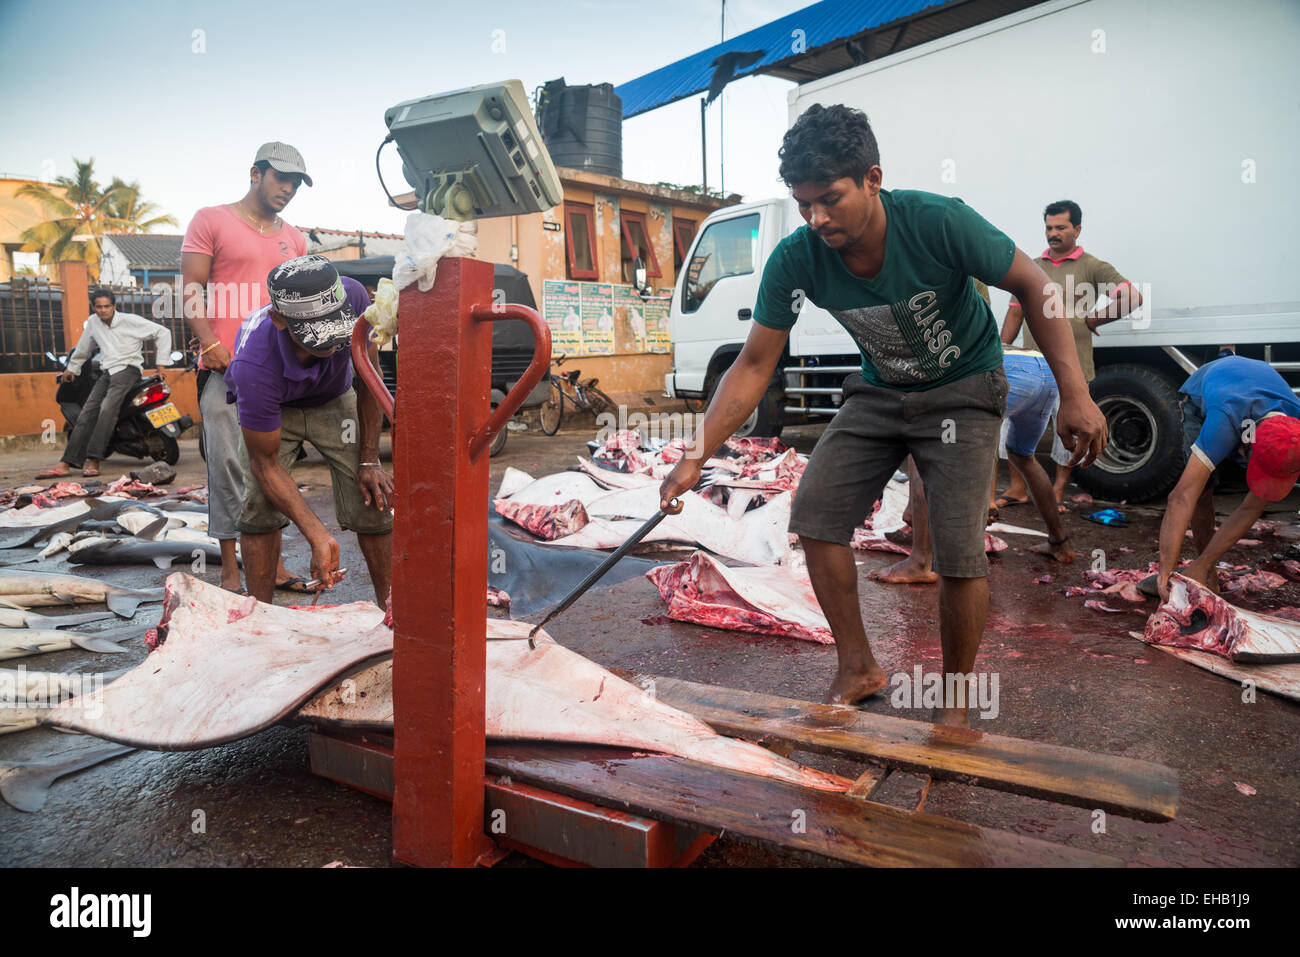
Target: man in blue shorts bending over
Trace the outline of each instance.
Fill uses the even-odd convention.
[[[1180,388],[1187,462],[1178,483],[1170,493],[1160,532],[1160,566],[1156,586],[1162,602],[1169,599],[1169,578],[1177,566],[1189,525],[1199,555],[1180,573],[1218,592],[1218,579],[1213,572],[1219,559],[1246,534],[1268,505],[1286,498],[1300,478],[1300,402],[1282,376],[1266,362],[1230,355],[1202,365]],[[1246,464],[1248,494],[1216,532],[1213,491],[1218,483],[1218,468],[1231,459]]]
[[[702,463],[745,420],[768,389],[804,298],[830,311],[853,337],[862,352],[862,371],[845,379],[843,405],[818,442],[795,497],[789,529],[800,537],[813,587],[835,638],[839,667],[825,700],[849,705],[883,689],[888,679],[871,652],[861,616],[856,565],[848,543],[899,464],[911,453],[927,489],[935,569],[940,577],[940,636],[945,674],[972,675],[989,605],[984,537],[988,487],[1007,390],[997,324],[975,288],[974,278],[1014,293],[1061,390],[1058,428],[1077,465],[1089,465],[1105,445],[1105,419],[1089,397],[1068,326],[1043,315],[1053,291],[1044,272],[1007,237],[959,200],[916,190],[885,191],[875,137],[863,112],[839,105],[811,107],[784,136],[779,169],[807,223],[780,243],[766,262],[747,343],[719,385],[690,452],[661,485],[661,505],[698,483]],[[966,707],[947,700],[934,720],[965,726]]]

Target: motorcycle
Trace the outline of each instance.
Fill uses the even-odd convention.
[[[193,423],[191,415],[182,415],[170,400],[171,390],[161,376],[143,376],[123,401],[114,430],[105,451],[105,458],[115,453],[175,465],[179,459],[179,438]],[[64,432],[71,432],[96,381],[102,373],[97,358],[85,364],[77,377],[70,382],[60,381],[55,397],[65,419]],[[52,352],[46,352],[47,359],[66,368],[68,356],[56,357]],[[183,353],[173,352],[170,357],[173,364],[185,358]]]

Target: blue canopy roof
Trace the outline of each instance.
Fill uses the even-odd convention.
[[[759,59],[733,70],[734,78],[765,72],[773,65],[796,58],[817,49],[912,16],[928,8],[944,6],[949,0],[822,0],[814,4],[618,86],[615,91],[622,100],[625,119],[709,89],[715,71],[715,60],[730,53],[761,52]]]

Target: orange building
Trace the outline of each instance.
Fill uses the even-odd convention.
[[[31,266],[41,275],[49,276],[51,269],[39,265],[39,255],[34,253],[25,254],[21,252],[24,243],[20,236],[24,231],[41,223],[49,216],[48,211],[35,199],[17,196],[18,190],[27,185],[32,184],[54,187],[49,183],[41,183],[35,180],[10,177],[0,177],[0,279],[0,283],[10,281],[21,266]]]
[[[699,224],[711,211],[740,201],[738,195],[721,200],[693,193],[560,166],[564,204],[544,213],[479,220],[477,258],[512,265],[527,274],[539,309],[552,325],[553,355],[581,356],[582,377],[597,376],[604,390],[611,393],[662,392],[665,373],[671,371],[670,345],[667,338],[667,305],[679,269]],[[635,295],[633,265],[639,250],[646,266],[646,281],[661,298],[646,301]],[[565,328],[566,315],[579,324],[581,329]]]

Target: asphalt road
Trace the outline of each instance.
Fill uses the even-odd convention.
[[[1012,548],[991,560],[992,610],[981,650],[980,667],[1000,674],[1001,702],[997,718],[975,722],[979,729],[1168,764],[1180,772],[1182,791],[1177,821],[1153,825],[1110,816],[1105,833],[1096,834],[1089,811],[954,783],[935,782],[925,807],[930,812],[1119,857],[1134,865],[1295,866],[1300,862],[1300,766],[1294,757],[1300,706],[1264,693],[1246,704],[1239,685],[1178,661],[1127,636],[1141,629],[1154,601],[1118,616],[1091,613],[1059,586],[1081,583],[1082,562],[1067,571],[1025,550],[1036,539],[1007,536]],[[379,867],[391,864],[390,805],[310,774],[302,727],[279,726],[233,744],[194,753],[135,753],[56,782],[43,811],[27,815],[0,803],[0,866],[320,866],[332,861]],[[799,641],[744,635],[677,623],[657,623],[664,605],[649,582],[636,578],[591,594],[547,628],[556,639],[602,664],[819,701],[834,670],[834,649]],[[936,590],[930,586],[888,586],[866,581],[865,572],[896,560],[890,554],[862,553],[859,579],[865,618],[878,657],[888,673],[938,665]],[[1077,508],[1065,520],[1082,555],[1105,549],[1112,567],[1138,567],[1154,557],[1160,512],[1154,507],[1125,507],[1132,524],[1123,530],[1083,522]],[[553,437],[513,432],[502,455],[492,461],[493,488],[508,464],[538,476],[569,467],[592,431],[575,426]],[[338,536],[350,575],[328,598],[336,603],[371,598],[356,542],[334,524],[327,468],[315,452],[295,472],[307,498]],[[158,605],[149,605],[130,622],[97,623],[84,628],[126,640],[131,653],[106,664],[103,657],[74,650],[8,662],[51,671],[93,670],[133,664],[145,657],[141,634],[157,620]],[[0,762],[31,760],[85,746],[80,739],[40,728],[0,738]],[[808,861],[724,838],[705,852],[698,865],[800,864]],[[0,461],[0,486],[21,484],[56,456],[38,451],[5,453]],[[79,569],[123,584],[158,585],[165,575],[152,567]],[[179,484],[199,484],[204,473],[194,443],[186,442],[179,467]],[[306,573],[309,551],[295,529],[286,532],[286,563],[296,573]],[[1290,585],[1244,605],[1263,608],[1300,604],[1300,586]],[[1280,544],[1230,552],[1229,560],[1277,568],[1267,558]],[[811,451],[818,428],[788,429],[785,438],[802,451]],[[1029,507],[1007,510],[1003,520],[1033,527],[1038,520]],[[807,763],[853,775],[857,766],[800,754]],[[900,787],[880,798],[903,808],[915,799],[914,788]],[[107,481],[141,463],[111,458],[103,470]],[[880,695],[866,709],[922,719],[922,712],[897,711]],[[1294,495],[1270,517],[1294,522],[1298,503]],[[1051,586],[1031,583],[1044,572],[1055,576]],[[528,863],[514,854],[506,865]]]

